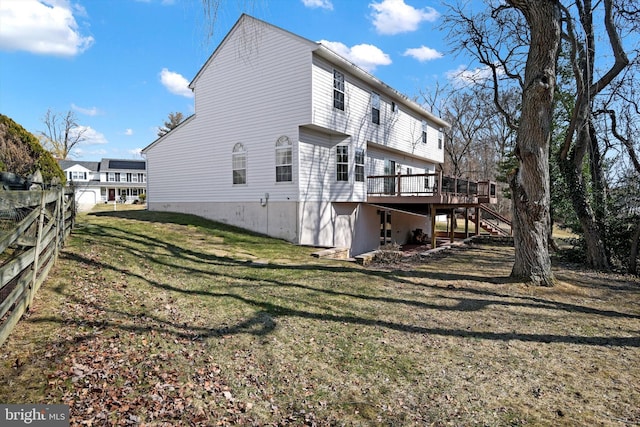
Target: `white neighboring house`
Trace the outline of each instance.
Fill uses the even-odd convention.
[[[74,186],[77,206],[81,210],[86,210],[98,203],[116,202],[127,203],[133,203],[139,201],[139,195],[146,193],[146,161],[142,160],[114,159],[103,159],[99,162],[67,160],[59,160],[58,163],[65,173],[67,180],[67,185]]]
[[[324,46],[247,15],[243,14],[203,66],[189,85],[195,96],[195,113],[170,132],[142,149],[148,164],[148,209],[190,213],[304,245],[348,248],[350,257],[378,248],[381,243],[392,241],[402,244],[410,239],[412,230],[419,228],[429,235],[437,204],[461,201],[457,199],[443,200],[442,179],[435,167],[444,161],[443,130],[448,124],[373,76]]]

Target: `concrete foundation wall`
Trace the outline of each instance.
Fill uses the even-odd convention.
[[[295,202],[267,202],[264,206],[259,202],[192,202],[170,203],[158,203],[148,202],[148,209],[152,211],[166,211],[193,214],[209,219],[289,241],[293,243],[298,243],[297,223],[297,210]]]

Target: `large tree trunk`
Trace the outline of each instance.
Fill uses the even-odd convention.
[[[516,144],[515,153],[519,161],[519,166],[510,183],[513,203],[513,222],[515,253],[515,260],[511,276],[537,285],[553,286],[554,281],[548,247],[548,239],[550,223],[549,151],[551,132],[557,58],[561,37],[561,19],[560,6],[557,0],[510,0],[511,4],[522,12],[528,22],[530,33],[530,45],[525,72],[525,79],[522,97],[522,112]]]
[[[606,205],[605,183],[602,168],[602,160],[597,138],[593,124],[593,98],[613,81],[628,65],[629,61],[621,43],[621,39],[615,26],[613,8],[614,0],[604,0],[604,14],[603,18],[609,43],[616,62],[594,83],[596,50],[596,45],[593,25],[594,9],[591,0],[583,0],[579,12],[579,21],[583,27],[584,38],[576,36],[574,31],[569,32],[569,36],[577,93],[574,111],[560,156],[560,166],[570,192],[573,206],[581,225],[586,246],[587,264],[594,268],[608,271],[610,267],[605,227]],[[593,202],[589,199],[589,194],[584,183],[583,169],[585,156],[588,154]],[[571,144],[575,134],[575,144]]]
[[[590,202],[583,172],[584,157],[589,146],[591,150],[589,155],[592,181],[592,188],[595,205],[604,204],[602,187],[599,152],[596,146],[597,153],[592,151],[597,144],[589,118],[590,112],[589,105],[585,104],[574,107],[584,110],[577,115],[579,123],[583,123],[577,133],[575,145],[567,159],[559,158],[560,169],[568,187],[572,205],[582,228],[586,249],[587,264],[597,269],[606,270],[610,267],[602,231],[604,218],[599,219]],[[604,215],[604,208],[599,214]]]

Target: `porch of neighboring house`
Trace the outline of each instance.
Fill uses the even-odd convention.
[[[388,218],[393,211],[397,211],[430,217],[432,231],[429,235],[423,234],[421,229],[414,230],[413,242],[403,247],[410,248],[422,245],[426,250],[475,235],[485,234],[507,236],[511,235],[511,222],[486,205],[497,203],[496,183],[488,181],[473,181],[445,176],[441,173],[383,175],[367,177],[367,203],[378,207],[381,217],[381,245],[389,243],[390,225]]]

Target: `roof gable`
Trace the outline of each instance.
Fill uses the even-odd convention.
[[[73,170],[78,171],[94,172],[99,171],[100,167],[100,162],[90,161],[61,160],[59,160],[58,163],[60,167],[63,171]]]
[[[312,50],[317,48],[319,44],[293,33],[262,20],[253,17],[245,13],[243,13],[223,39],[205,63],[200,69],[189,85],[189,88],[194,89],[197,81],[217,55],[237,32],[241,33],[240,37],[247,33],[249,29],[255,32],[257,27],[258,28],[271,31],[277,31],[288,36],[293,40],[307,45]]]

